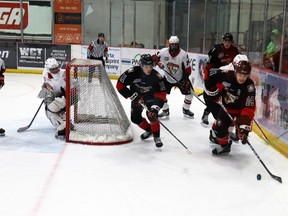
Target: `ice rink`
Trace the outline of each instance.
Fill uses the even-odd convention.
[[[0,126],[6,130],[6,136],[0,138],[0,216],[141,216],[265,216],[281,216],[288,215],[288,162],[286,158],[265,143],[256,135],[252,133],[249,140],[264,161],[271,172],[282,177],[283,185],[274,180],[269,176],[251,150],[247,145],[233,144],[231,154],[219,158],[211,156],[211,151],[214,146],[209,143],[209,129],[201,126],[200,121],[204,106],[194,98],[191,110],[196,113],[194,119],[185,118],[182,113],[183,97],[178,90],[173,90],[169,97],[171,114],[170,119],[161,121],[193,152],[189,154],[165,129],[161,127],[161,136],[164,144],[162,151],[156,150],[152,138],[142,142],[139,137],[142,132],[137,126],[133,125],[134,141],[128,144],[115,146],[89,146],[65,143],[54,138],[54,129],[45,115],[43,107],[31,128],[25,132],[17,133],[17,129],[28,124],[35,113],[41,101],[37,97],[42,81],[41,75],[34,75],[12,74],[6,73],[5,85],[0,91]],[[130,111],[130,101],[120,98],[128,116]],[[262,180],[258,181],[255,176],[262,173]]]

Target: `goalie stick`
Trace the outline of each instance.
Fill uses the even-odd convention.
[[[282,178],[273,174],[272,174],[263,161],[260,157],[259,155],[249,141],[247,139],[247,143],[252,151],[268,173],[273,179],[281,183],[282,183]],[[236,123],[232,117],[228,112],[227,110],[221,102],[218,103],[228,116],[233,124],[234,124],[238,131],[239,130],[240,132],[240,129],[238,125]]]
[[[42,106],[44,102],[44,101],[43,99],[40,105],[32,119],[30,123],[26,126],[18,128],[17,132],[21,132],[25,131],[30,128],[32,124],[34,121],[34,120]]]
[[[182,146],[186,149],[189,154],[190,154],[192,153],[185,144],[182,143],[169,129],[170,128],[168,128],[158,119],[156,120],[172,135]],[[149,109],[148,108],[145,104],[141,103],[140,103],[143,108],[147,111],[149,112]]]

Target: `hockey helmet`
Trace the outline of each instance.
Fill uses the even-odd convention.
[[[105,38],[105,37],[104,33],[98,33],[98,37],[102,37]]]
[[[153,57],[149,54],[142,54],[140,58],[140,64],[141,66],[148,65],[152,65],[153,67]]]
[[[179,43],[179,38],[176,36],[171,36],[169,40],[170,45],[171,44],[174,44],[177,43],[175,44]]]
[[[52,57],[50,58],[48,58],[45,62],[45,68],[50,69],[48,70],[59,68],[59,65],[56,59]]]
[[[223,41],[233,41],[233,35],[229,32],[227,32],[223,35],[222,36]]]
[[[250,75],[251,73],[251,64],[250,64],[248,59],[246,55],[238,54],[238,56],[237,54],[233,60],[232,65],[233,63],[234,71],[237,73],[242,73],[240,74]]]

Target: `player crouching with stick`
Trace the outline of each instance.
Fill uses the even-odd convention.
[[[153,57],[149,54],[142,54],[140,60],[140,66],[136,66],[129,69],[122,74],[119,78],[116,87],[118,91],[123,97],[131,99],[131,121],[136,124],[145,131],[141,136],[141,139],[146,139],[153,134],[155,144],[158,148],[164,146],[160,138],[160,124],[158,118],[158,113],[161,108],[166,100],[166,91],[164,83],[163,78],[160,73],[153,69]],[[146,114],[150,122],[149,124],[145,117],[144,119],[142,116],[143,107],[147,107]]]
[[[43,71],[43,75],[44,81],[42,88],[37,97],[44,99],[45,109],[46,114],[47,118],[51,121],[52,125],[56,128],[56,132],[55,137],[58,138],[65,136],[66,121],[65,108],[66,104],[65,93],[66,84],[65,79],[65,71],[61,71],[58,62],[53,58],[48,58],[45,62],[45,67]]]
[[[217,115],[216,121],[212,126],[209,139],[213,143],[221,145],[221,149],[215,148],[212,152],[213,155],[217,155],[230,152],[232,142],[228,136],[228,129],[231,124],[231,120],[227,114],[229,114],[234,118],[237,125],[236,133],[240,140],[241,138],[242,144],[246,144],[248,135],[251,130],[251,121],[253,120],[255,112],[255,86],[253,81],[250,77],[251,71],[251,66],[246,55],[238,54],[230,65],[222,67],[219,69],[211,68],[208,73],[204,73],[204,81],[207,95],[213,97],[216,106],[212,108],[213,116]],[[226,110],[220,107],[223,105]]]

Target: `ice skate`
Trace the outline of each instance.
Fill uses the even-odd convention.
[[[158,117],[161,118],[165,117],[168,118],[170,114],[169,109],[164,109],[166,110],[162,110],[162,112],[158,114]]]
[[[194,113],[189,110],[187,110],[183,108],[183,114],[188,117],[193,118],[194,117]]]
[[[64,130],[56,131],[55,136],[56,139],[65,139],[66,129],[67,128],[62,129]]]
[[[5,130],[2,128],[0,128],[0,136],[5,136]]]
[[[162,141],[161,141],[160,137],[154,137],[154,141],[157,148],[161,148],[163,145]]]
[[[208,112],[204,111],[204,112],[201,118],[202,122],[201,123],[203,126],[207,127],[209,124],[208,118],[209,114]]]
[[[140,138],[143,140],[147,139],[148,138],[152,135],[152,132],[150,131],[146,131],[142,134],[141,134]]]
[[[221,145],[221,148],[214,148],[212,151],[212,155],[217,155],[228,154],[231,150],[231,144],[232,146],[231,141],[230,139],[227,144],[223,145]]]

